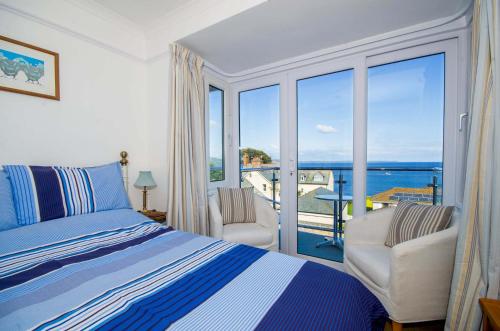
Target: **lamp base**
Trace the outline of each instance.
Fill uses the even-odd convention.
[[[143,212],[147,212],[148,211],[147,208],[147,191],[146,187],[144,187],[143,192],[143,206],[142,210]]]

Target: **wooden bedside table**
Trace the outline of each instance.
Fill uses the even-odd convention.
[[[142,214],[151,219],[160,223],[164,223],[166,220],[166,212],[162,212],[154,210],[150,210],[146,211],[138,211]]]
[[[481,308],[483,312],[483,331],[491,330],[500,331],[500,300],[496,300],[484,298],[480,298],[479,301]]]

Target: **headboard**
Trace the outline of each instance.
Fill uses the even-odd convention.
[[[126,151],[122,151],[120,154],[121,159],[120,161],[122,172],[122,177],[126,192],[128,193],[128,161],[127,156],[128,158],[128,154]]]

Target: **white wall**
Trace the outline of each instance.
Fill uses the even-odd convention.
[[[167,198],[167,177],[166,179],[167,159],[168,122],[169,86],[169,56],[163,55],[148,63],[147,69],[148,89],[148,96],[149,128],[147,138],[149,142],[149,152],[150,167],[158,186],[151,192],[150,197],[151,205],[160,210],[166,210]]]
[[[119,160],[120,151],[125,150],[130,153],[130,183],[136,180],[138,170],[148,166],[148,140],[146,63],[133,58],[107,49],[99,45],[62,31],[33,21],[7,11],[0,10],[0,34],[9,37],[60,53],[60,77],[61,101],[56,101],[7,92],[0,91],[0,164],[22,164],[84,166],[101,164]],[[140,192],[129,185],[132,201],[135,207],[140,206]]]
[[[90,0],[0,0],[0,34],[60,53],[61,102],[0,91],[0,165],[8,163],[79,165],[94,165],[118,160],[121,149],[129,152],[129,191],[135,207],[140,207],[142,197],[140,191],[132,187],[139,170],[151,169],[158,186],[149,195],[149,207],[165,211],[166,200],[168,81],[169,68],[168,45],[174,41],[258,4],[265,0],[195,0],[167,15],[161,24],[146,30]]]

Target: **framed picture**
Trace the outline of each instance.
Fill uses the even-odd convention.
[[[0,35],[0,90],[47,98],[56,100],[60,100],[59,83],[59,56],[57,53],[15,40]]]

